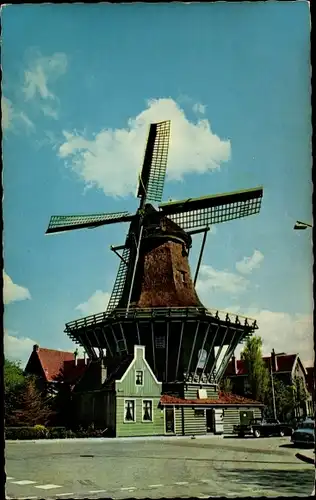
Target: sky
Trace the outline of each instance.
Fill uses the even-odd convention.
[[[293,231],[296,219],[312,223],[310,66],[309,46],[310,28],[308,3],[294,2],[167,4],[72,4],[10,5],[2,8],[2,90],[4,253],[5,351],[8,357],[26,362],[35,343],[43,347],[73,351],[75,346],[64,332],[65,323],[106,309],[119,262],[109,245],[123,245],[128,225],[120,224],[53,235],[44,235],[51,215],[129,211],[137,210],[136,189],[150,123],[171,119],[171,135],[167,174],[163,198],[177,200],[263,186],[264,192],[261,211],[258,215],[213,226],[208,236],[197,288],[198,293],[205,306],[257,318],[265,355],[274,348],[276,352],[299,353],[304,362],[311,365],[313,358],[312,319],[312,236],[310,230]],[[198,234],[195,238],[189,261],[194,275],[202,237]]]

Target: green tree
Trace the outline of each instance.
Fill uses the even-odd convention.
[[[25,377],[22,370],[19,362],[15,361],[11,361],[5,358],[4,361],[4,387],[6,393],[13,391],[22,386],[25,382]]]
[[[293,397],[293,404],[295,411],[297,415],[300,415],[301,411],[302,409],[304,414],[305,412],[306,414],[306,401],[308,397],[308,392],[307,394],[306,386],[302,378],[297,376],[295,377],[294,378],[294,383],[292,387]]]
[[[13,411],[16,406],[18,397],[20,392],[25,386],[26,382],[26,378],[24,375],[19,362],[7,360],[5,357],[4,362],[4,388],[5,396],[4,400],[5,414],[5,419],[6,425],[13,425]]]
[[[245,362],[248,373],[248,380],[249,384],[248,395],[255,400],[264,402],[269,385],[269,373],[262,358],[262,339],[258,336],[254,336],[247,339],[245,346],[241,354],[241,359]]]
[[[291,386],[287,386],[280,380],[276,378],[278,377],[273,377],[274,391],[275,402],[276,410],[276,415],[279,420],[284,421],[288,420],[292,417],[293,409],[293,391]],[[272,388],[271,379],[268,390],[266,394],[266,412],[268,417],[274,417],[273,400]]]

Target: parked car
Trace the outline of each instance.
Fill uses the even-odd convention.
[[[287,424],[282,423],[275,419],[253,419],[247,424],[235,425],[233,430],[241,437],[248,435],[252,435],[257,438],[261,436],[267,437],[268,436],[278,436],[282,437],[286,435],[292,435],[292,427]]]
[[[294,445],[303,446],[315,446],[315,422],[311,419],[307,419],[299,425],[298,429],[294,431],[292,435],[291,440]]]

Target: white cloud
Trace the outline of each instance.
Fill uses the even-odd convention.
[[[264,259],[264,255],[258,250],[254,250],[253,256],[249,257],[245,257],[240,261],[236,263],[236,270],[243,274],[250,274],[254,269],[259,268],[261,264]]]
[[[167,176],[171,180],[181,180],[185,174],[193,173],[200,174],[220,168],[221,163],[230,159],[230,141],[221,139],[212,132],[209,121],[205,119],[197,119],[195,123],[189,121],[177,103],[170,98],[147,101],[147,108],[137,116],[128,120],[127,128],[101,130],[90,139],[84,134],[74,132],[64,131],[65,142],[59,147],[59,157],[70,160],[71,167],[84,181],[90,187],[94,186],[103,190],[107,195],[118,196],[124,196],[135,192],[137,175],[141,168],[150,123],[171,119],[171,135],[168,162]]]
[[[284,352],[288,354],[298,353],[307,366],[313,365],[313,323],[312,316],[307,314],[291,314],[283,312],[278,312],[256,308],[250,308],[246,310],[241,310],[240,307],[233,306],[226,309],[227,311],[249,317],[257,320],[259,328],[255,333],[263,339],[263,355],[269,355],[274,347],[275,352]],[[241,344],[235,352],[238,357],[243,347]]]
[[[110,297],[110,293],[101,291],[102,290],[97,290],[85,303],[79,304],[75,309],[78,310],[85,316],[96,314],[105,311],[107,307]]]
[[[48,86],[66,72],[67,66],[67,56],[63,53],[55,53],[50,56],[45,57],[37,52],[32,54],[31,61],[28,68],[24,73],[24,83],[23,90],[26,101],[37,98],[40,98],[41,102],[41,108],[44,115],[57,119],[58,117],[58,109],[59,101],[57,97]],[[51,105],[46,105],[48,101]]]
[[[12,103],[10,100],[3,96],[1,99],[2,120],[2,126],[3,130],[7,130],[11,128],[12,124],[13,116],[13,110]]]
[[[200,273],[199,278],[197,282],[197,290],[199,294],[203,297],[207,298],[211,292],[217,291],[229,293],[233,295],[237,295],[242,292],[245,291],[249,284],[249,281],[242,276],[224,270],[224,271],[217,270],[210,266],[206,265],[202,265],[200,269]]]
[[[15,284],[9,276],[3,271],[4,291],[4,304],[8,304],[13,302],[18,301],[29,299],[31,299],[31,297],[30,293],[28,289],[22,286]]]
[[[8,330],[5,330],[4,335],[4,350],[5,356],[9,359],[13,361],[21,361],[21,367],[24,368],[31,354],[33,346],[38,343],[34,340],[27,337],[18,337],[16,332]]]
[[[206,106],[199,103],[195,103],[192,108],[195,113],[205,114],[206,108]]]
[[[48,88],[49,81],[53,81],[66,72],[67,66],[67,56],[63,53],[54,53],[53,55],[46,57],[42,56],[38,53],[32,57],[32,61],[30,62],[29,69],[24,72],[24,85],[23,90],[26,100],[32,99],[38,94],[43,99],[50,99],[54,100],[56,97]]]
[[[1,97],[2,121],[2,127],[4,131],[10,130],[12,131],[16,131],[15,126],[19,120],[23,122],[24,125],[28,131],[34,130],[35,128],[33,123],[24,112],[19,112],[15,110],[13,106],[11,101],[5,97]]]

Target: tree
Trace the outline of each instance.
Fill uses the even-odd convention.
[[[52,411],[48,405],[48,401],[44,399],[36,387],[36,381],[34,377],[27,377],[26,383],[20,390],[15,401],[15,407],[11,410],[10,421],[11,425],[28,426],[33,426],[37,424],[46,425],[52,416]]]
[[[11,361],[5,358],[4,361],[4,382],[5,394],[15,390],[20,387],[25,383],[25,377],[21,368],[20,363],[15,361]]]
[[[12,413],[17,403],[17,399],[20,392],[25,386],[26,382],[26,378],[24,375],[19,362],[11,361],[7,359],[4,359],[4,386],[5,396],[4,400],[5,404],[5,419],[6,425],[12,425]]]
[[[269,385],[269,373],[262,358],[262,339],[258,336],[254,336],[247,339],[245,346],[241,354],[241,358],[245,363],[247,368],[249,385],[248,394],[252,399],[264,402]]]
[[[286,421],[292,418],[293,408],[293,391],[291,386],[285,385],[283,381],[279,380],[275,377],[273,378],[274,388],[274,393],[276,410],[277,418],[282,421]],[[274,417],[273,400],[271,379],[266,396],[266,416]]]
[[[224,378],[221,382],[220,387],[221,391],[225,393],[231,393],[233,388],[232,387],[232,383],[230,379],[228,378]]]
[[[306,402],[308,398],[308,395],[305,384],[302,378],[295,375],[294,379],[294,383],[292,387],[293,395],[293,404],[295,411],[296,415],[300,415],[302,409],[304,414],[305,412],[306,414]]]

